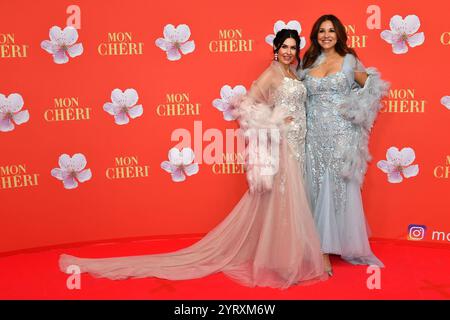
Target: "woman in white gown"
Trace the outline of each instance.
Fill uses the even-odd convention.
[[[303,184],[304,145],[306,130],[304,105],[306,96],[305,86],[296,77],[292,64],[298,60],[300,38],[295,30],[281,30],[276,36],[274,43],[275,60],[253,84],[247,95],[238,103],[235,112],[248,140],[246,173],[250,188],[226,218],[203,238],[191,246],[174,252],[149,255],[106,258],[80,258],[62,254],[59,263],[61,271],[66,272],[69,265],[78,265],[82,272],[88,272],[94,276],[115,279],[154,277],[176,280],[197,278],[220,272],[247,286],[264,286],[284,288],[301,283],[308,283],[326,279],[320,247],[320,242],[308,204]]]

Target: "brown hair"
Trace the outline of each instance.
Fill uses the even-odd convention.
[[[318,35],[320,28],[321,24],[326,21],[330,21],[333,25],[335,29],[337,38],[337,42],[335,46],[335,50],[339,55],[344,56],[348,53],[352,54],[357,57],[355,50],[347,46],[347,36],[345,28],[341,21],[337,17],[333,15],[322,15],[314,24],[311,31],[310,38],[311,43],[309,47],[304,56],[303,63],[303,68],[305,69],[313,65],[316,60],[319,56],[321,52],[321,48],[318,42]]]

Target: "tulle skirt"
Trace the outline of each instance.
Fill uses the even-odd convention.
[[[345,183],[345,210],[339,214],[335,207],[334,186],[335,182],[329,170],[325,170],[318,193],[315,199],[311,199],[315,223],[321,239],[321,248],[324,253],[340,255],[345,260],[353,264],[375,265],[381,267],[385,265],[372,253],[368,239],[370,231],[364,214],[360,188],[358,182],[350,180]],[[306,179],[309,184],[312,180],[311,166],[309,159],[307,159],[306,172]],[[313,196],[310,192],[308,197],[312,198]]]
[[[174,252],[159,254],[106,258],[80,258],[64,254],[60,256],[59,264],[61,271],[66,272],[69,265],[77,265],[83,272],[87,272],[96,277],[103,277],[114,279],[153,277],[174,280],[179,280],[199,278],[218,272],[222,272],[234,280],[246,286],[264,286],[284,289],[296,284],[308,284],[327,278],[320,249],[320,241],[308,203],[302,179],[302,174],[298,163],[288,146],[284,138],[280,146],[279,172],[275,175],[272,190],[261,193],[251,193],[247,191],[226,218],[199,241],[191,246]]]

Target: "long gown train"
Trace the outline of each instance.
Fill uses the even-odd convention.
[[[107,258],[80,258],[64,254],[60,258],[59,264],[61,271],[66,272],[69,265],[77,265],[83,272],[87,272],[96,277],[103,277],[114,279],[153,277],[175,280],[200,278],[218,272],[223,272],[232,279],[246,286],[262,286],[285,288],[298,283],[309,283],[326,278],[320,248],[320,242],[308,204],[302,180],[302,166],[298,159],[299,154],[288,141],[290,136],[298,131],[299,126],[291,124],[291,130],[283,131],[279,143],[279,170],[273,177],[270,189],[263,192],[255,192],[247,191],[227,217],[203,238],[191,246],[174,252],[148,255]],[[305,90],[300,81],[283,77],[277,85],[274,101],[275,109],[281,104],[286,108],[286,96],[292,88]],[[265,81],[274,81],[280,72],[279,67],[274,63],[254,85],[250,94],[256,90],[260,91]],[[290,108],[291,112],[304,111],[304,105],[297,94],[288,100],[296,108]]]

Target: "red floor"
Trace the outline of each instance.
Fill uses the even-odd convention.
[[[381,272],[381,289],[367,289],[368,274],[365,266],[353,266],[336,257],[332,258],[335,275],[327,281],[308,286],[297,286],[284,290],[264,288],[249,288],[238,285],[220,273],[202,279],[179,281],[170,281],[151,278],[114,281],[106,279],[96,279],[84,273],[81,278],[81,289],[69,290],[66,286],[67,275],[58,270],[57,261],[59,254],[64,253],[87,257],[100,257],[147,254],[175,250],[195,242],[198,238],[135,241],[130,243],[116,243],[89,245],[75,248],[55,249],[40,252],[19,254],[0,257],[0,299],[181,299],[446,299],[450,299],[450,249],[445,247],[427,247],[414,245],[410,242],[372,242],[373,250],[386,266]]]

